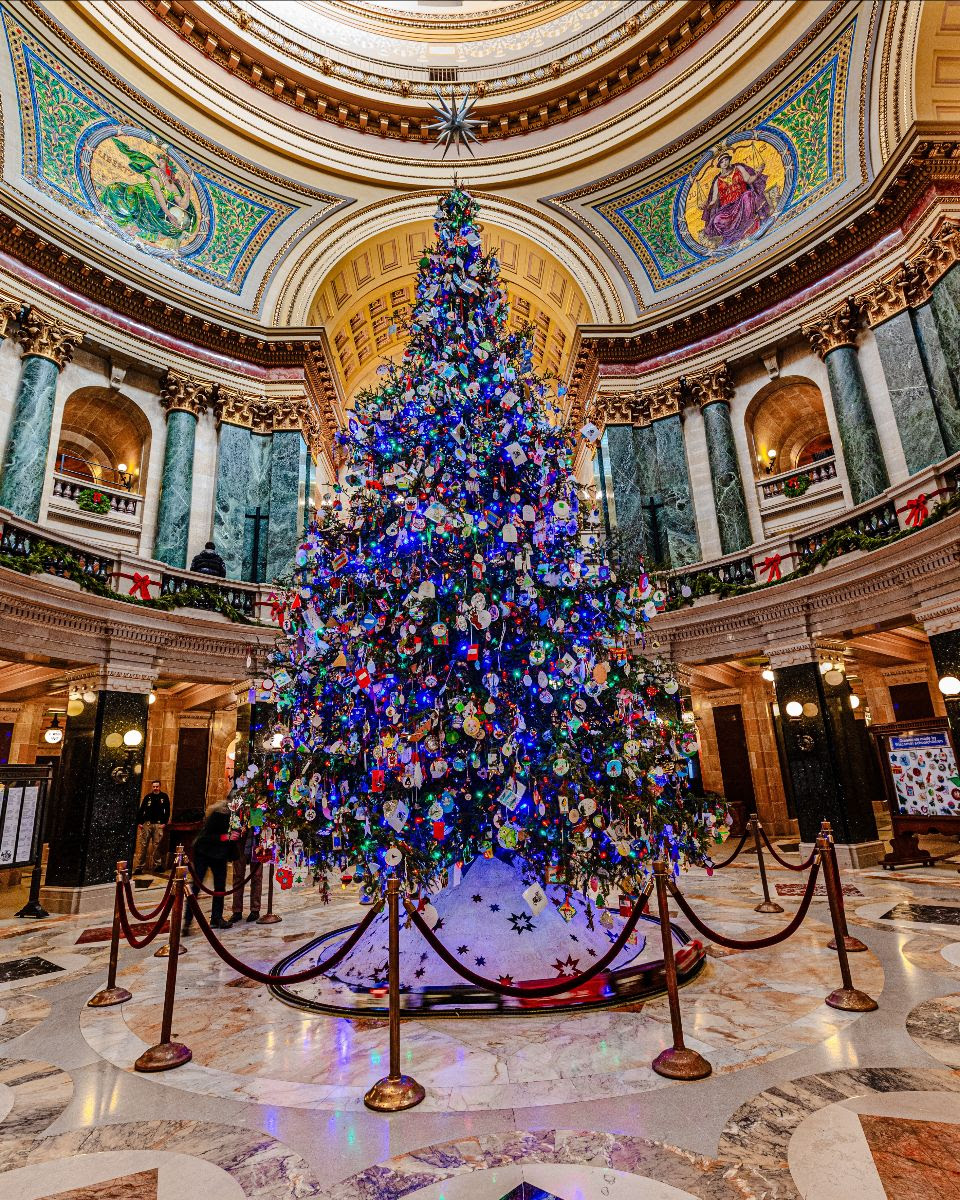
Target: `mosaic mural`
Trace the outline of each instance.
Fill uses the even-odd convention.
[[[139,123],[75,73],[50,49],[3,11],[2,16],[17,87],[22,138],[22,169],[25,180],[82,217],[117,235],[135,249],[157,257],[215,287],[238,294],[258,252],[268,239],[298,208],[209,168]]]
[[[653,287],[659,289],[680,282],[724,258],[746,249],[798,215],[845,180],[843,124],[848,69],[855,26],[854,22],[803,72],[708,149],[656,177],[621,190],[591,207],[617,230],[638,256]]]

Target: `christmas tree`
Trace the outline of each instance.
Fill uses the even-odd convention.
[[[237,800],[266,839],[299,841],[319,872],[335,866],[373,887],[386,868],[402,869],[412,890],[436,885],[478,856],[520,856],[526,877],[606,894],[631,887],[662,853],[675,864],[708,863],[710,848],[719,839],[717,814],[687,791],[688,761],[695,744],[680,720],[677,684],[669,668],[647,656],[644,626],[663,599],[640,570],[630,583],[619,580],[605,557],[597,501],[586,503],[572,467],[576,439],[596,432],[565,430],[547,384],[533,369],[531,331],[508,331],[508,306],[495,255],[483,253],[475,198],[457,186],[441,198],[435,216],[436,244],[421,258],[407,342],[400,361],[380,367],[381,385],[360,394],[341,441],[347,460],[333,498],[298,550],[295,584],[282,600],[282,635],[273,659],[279,749],[241,780]]]

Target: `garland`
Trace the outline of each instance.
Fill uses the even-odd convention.
[[[148,600],[114,591],[110,585],[84,569],[81,559],[75,554],[38,539],[29,553],[20,555],[0,550],[0,566],[28,575],[45,572],[52,566],[56,568],[53,573],[76,583],[87,592],[122,602],[164,611],[185,607],[197,607],[216,611],[235,623],[251,624],[250,619],[214,589],[200,585],[194,585],[180,592],[166,594]]]
[[[667,611],[674,611],[690,604],[696,599],[715,594],[721,599],[760,591],[787,581],[803,577],[837,557],[855,551],[869,552],[891,544],[944,518],[960,508],[960,490],[949,499],[939,504],[925,521],[914,527],[900,529],[886,536],[869,535],[852,531],[841,526],[830,531],[821,547],[801,563],[793,572],[780,578],[753,584],[742,584],[722,581],[714,573],[704,573],[697,576],[690,585],[691,596],[671,599],[666,606]]]

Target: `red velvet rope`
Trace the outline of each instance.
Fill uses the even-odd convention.
[[[123,884],[127,907],[134,916],[141,922],[148,922],[154,919],[163,909],[172,890],[175,871],[176,867],[172,868],[168,877],[163,895],[158,905],[148,913],[141,912],[136,906],[133,897],[133,890],[129,878],[125,878]]]
[[[235,971],[260,983],[271,985],[289,985],[308,981],[313,979],[339,964],[365,933],[383,907],[383,900],[378,900],[339,949],[322,962],[300,972],[291,974],[280,974],[260,971],[244,963],[229,952],[215,935],[202,910],[196,897],[191,894],[187,898],[191,914],[196,917],[199,927],[218,956]]]
[[[728,858],[721,862],[713,862],[712,866],[714,870],[723,868],[728,866],[737,858],[744,848],[746,844],[749,834],[749,830],[745,830],[742,835],[739,843],[733,852]]]
[[[133,933],[129,921],[126,909],[126,901],[122,888],[119,892],[119,912],[120,922],[127,942],[135,949],[141,949],[150,944],[161,931],[174,904],[174,897],[172,893],[168,895],[158,919],[152,930],[142,939],[138,939]]]
[[[782,866],[794,872],[803,872],[812,866],[817,854],[817,849],[815,846],[807,859],[798,865],[791,863],[782,857],[771,842],[761,824],[759,830],[765,844],[772,857]]]
[[[738,950],[749,950],[765,948],[785,940],[793,934],[805,918],[814,894],[816,881],[820,866],[818,862],[813,865],[799,908],[790,923],[777,933],[758,939],[733,939],[714,931],[700,919],[672,881],[668,879],[668,886],[671,894],[683,914],[699,932],[713,941],[727,948]]]
[[[193,886],[208,896],[222,898],[231,895],[235,888],[245,887],[255,872],[257,866],[262,864],[254,864],[249,872],[240,883],[233,884],[228,888],[222,891],[216,891],[205,886],[198,875],[192,860],[186,859],[193,881]]]
[[[653,889],[653,883],[649,882],[635,902],[633,909],[621,932],[606,954],[585,971],[576,976],[566,977],[557,983],[544,985],[505,985],[477,974],[459,962],[439,940],[409,900],[405,898],[406,909],[415,926],[436,954],[454,971],[469,982],[498,994],[516,997],[538,998],[558,995],[577,987],[593,978],[606,968],[618,955],[635,929],[643,913],[643,909]]]

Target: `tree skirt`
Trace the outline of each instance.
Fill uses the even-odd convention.
[[[544,889],[549,902],[536,916],[522,895],[528,886],[517,863],[507,863],[495,858],[477,858],[464,872],[460,884],[446,888],[431,899],[438,915],[433,928],[438,939],[470,969],[493,980],[512,981],[549,980],[580,973],[605,954],[625,923],[617,914],[601,910],[579,893],[573,893],[566,907],[567,890],[553,885]],[[363,989],[385,985],[387,979],[388,939],[386,909],[374,921],[368,933],[329,976],[352,988]],[[434,953],[414,926],[408,926],[401,911],[400,950],[400,988],[413,990],[466,983]],[[643,933],[634,932],[635,943],[624,946],[610,968],[621,968],[639,958],[646,947]],[[318,991],[316,983],[310,982],[285,989],[305,999],[313,999]],[[309,955],[307,962],[328,955],[337,943],[330,939]],[[302,969],[306,962],[287,962],[286,971]]]

